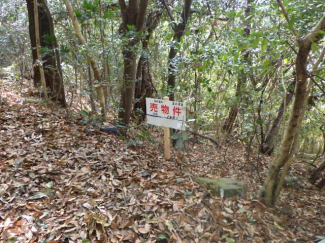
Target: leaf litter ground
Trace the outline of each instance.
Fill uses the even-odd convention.
[[[324,191],[317,190],[307,182],[308,172],[305,165],[297,163],[290,173],[301,180],[301,187],[284,189],[276,208],[268,208],[256,199],[266,174],[270,159],[266,157],[252,156],[248,160],[243,147],[233,139],[223,143],[222,148],[217,148],[205,141],[195,144],[190,142],[183,151],[173,150],[173,161],[165,162],[162,157],[163,152],[161,143],[146,143],[135,149],[127,148],[127,142],[121,140],[116,136],[103,133],[95,127],[81,124],[77,115],[70,115],[63,109],[41,105],[39,101],[28,101],[14,90],[13,85],[7,83],[6,87],[1,87],[0,126],[0,242],[138,242],[313,242],[325,235],[325,220]],[[207,190],[194,182],[195,176],[216,177],[227,177],[237,179],[245,183],[248,190],[246,197],[225,199],[211,196]],[[283,205],[289,205],[292,212],[283,211]]]

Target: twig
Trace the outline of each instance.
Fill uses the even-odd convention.
[[[298,54],[297,50],[295,50],[293,46],[288,42],[290,41],[286,41],[286,42],[289,46],[294,52],[297,56]]]
[[[262,184],[263,186],[263,181],[261,177],[259,169],[260,155],[260,150],[258,150],[258,154],[256,162],[256,169],[261,186]]]
[[[323,93],[325,96],[325,92],[323,88],[316,82],[312,76],[315,76],[321,79],[322,81],[323,79],[317,75],[318,72],[317,71],[318,67],[323,60],[325,55],[325,47],[324,47],[321,52],[319,57],[315,63],[314,64],[312,68],[312,72],[309,72],[309,76],[311,80]]]
[[[290,23],[290,19],[288,14],[282,1],[283,0],[277,0],[278,3],[281,9],[281,11],[285,17],[288,23],[289,25]],[[299,36],[297,32],[292,28],[290,28],[290,29],[297,38],[297,40],[299,40]]]
[[[216,140],[212,138],[198,133],[193,131],[189,131],[191,134],[196,135],[198,136],[209,140],[216,145],[217,145],[218,148],[221,148],[221,146]]]
[[[317,75],[312,74],[311,73],[310,78],[315,85],[321,90],[324,95],[325,95],[325,90],[316,82],[312,76],[312,75],[315,76]]]
[[[297,162],[300,163],[304,163],[314,167],[316,168],[318,167],[313,164],[308,162],[307,162],[303,160]]]
[[[173,28],[176,28],[176,23],[174,18],[171,12],[171,11],[168,6],[166,2],[164,1],[166,0],[161,0],[161,1],[163,4],[171,20],[173,24]]]
[[[325,81],[325,79],[324,79],[321,77],[315,74],[311,74],[311,75],[316,77],[323,81]]]
[[[215,37],[215,39],[218,40],[218,38],[213,22],[212,25],[211,24]],[[211,9],[209,4],[207,1],[206,5],[207,3],[207,7],[210,14],[210,17],[213,17]]]

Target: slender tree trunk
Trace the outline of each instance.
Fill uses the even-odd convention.
[[[119,112],[118,116],[120,125],[128,126],[133,108],[134,94],[136,78],[136,54],[135,49],[139,42],[140,42],[140,38],[136,36],[132,36],[132,32],[135,30],[137,34],[141,33],[143,32],[144,22],[147,14],[148,0],[130,0],[127,6],[124,0],[119,0],[120,10],[121,8],[122,24],[122,28],[123,36],[128,38],[123,47],[124,70],[123,85],[121,91],[121,100]],[[130,27],[133,25],[134,29]]]
[[[321,178],[321,174],[324,170],[325,172],[325,160],[318,168],[314,170],[310,177],[309,181],[313,184],[314,184]],[[319,188],[321,188],[325,185],[322,185],[322,181],[323,179],[324,181],[325,177],[324,175],[322,179],[320,182],[321,187]]]
[[[109,64],[107,54],[105,51],[103,51],[102,55],[103,69],[103,79],[102,77],[103,83],[103,88],[105,104],[109,103],[108,102],[109,90],[108,84],[110,83],[110,79],[111,75]],[[106,49],[105,40],[105,34],[104,32],[105,26],[103,21],[99,21],[100,27],[99,25],[100,34],[100,38],[101,42],[102,50],[104,50]],[[102,2],[99,0],[99,17],[102,18]]]
[[[323,142],[322,155],[324,155],[325,153],[325,119],[323,123],[323,124],[320,128],[321,132],[322,130]]]
[[[200,75],[198,72],[197,67],[195,70],[195,80],[194,95],[193,93],[194,99],[194,117],[193,117],[195,121],[194,122],[194,127],[193,129],[195,133],[198,133],[199,128],[198,117],[198,108],[200,101],[200,97],[199,97],[201,92],[200,91]],[[196,134],[194,134],[194,142],[198,142],[198,138]],[[198,46],[197,49],[198,51]]]
[[[76,34],[81,44],[86,46],[87,44],[85,39],[81,31],[79,23],[70,3],[69,0],[64,0],[67,9],[70,17],[72,21]],[[104,93],[103,88],[100,84],[95,86],[96,90],[99,97],[99,101],[101,108],[101,113],[103,117],[104,121],[105,120],[107,119],[106,114],[106,107]],[[90,54],[88,50],[86,52],[87,58],[92,68],[94,75],[95,80],[100,83],[102,81],[99,69],[94,59]]]
[[[244,86],[247,81],[249,73],[248,75],[245,70],[241,70],[240,73],[239,77],[237,81],[236,93],[235,95],[236,99],[236,103],[232,105],[229,113],[227,118],[224,123],[223,128],[224,131],[229,134],[232,132],[234,124],[238,114],[239,108],[239,104],[242,100],[242,94]],[[249,17],[252,10],[252,3],[254,3],[254,0],[247,0],[247,6],[245,10],[245,16],[248,22],[245,27],[244,30],[245,31],[244,36],[247,37],[250,35],[251,28],[250,25],[250,19]],[[243,54],[244,64],[250,65],[249,59],[250,53],[250,51],[244,49]]]
[[[154,91],[154,87],[152,82],[152,78],[149,69],[149,59],[146,52],[147,52],[147,46],[146,48],[144,44],[143,48],[144,52],[139,59],[138,64],[137,70],[137,74],[135,92],[135,98],[134,107],[133,109],[138,118],[139,122],[141,122],[145,120],[146,110],[146,98],[148,97],[152,97],[152,95]]]
[[[121,107],[118,115],[124,125],[128,124],[130,119],[133,105],[136,74],[136,57],[134,52],[129,50],[130,46],[126,47],[123,53],[124,63],[124,84],[122,89],[121,100]]]
[[[189,20],[191,7],[193,0],[184,0],[184,4],[183,9],[181,15],[181,21],[177,25],[168,6],[164,0],[162,0],[167,12],[171,19],[174,32],[172,45],[171,46],[168,57],[168,73],[167,90],[169,94],[169,100],[174,101],[175,97],[176,76],[177,70],[177,63],[178,65],[177,55],[179,51],[181,39],[183,37]],[[176,131],[175,129],[171,129],[170,136],[173,137],[173,135]],[[176,139],[173,139],[173,146],[177,145],[176,144]]]
[[[308,83],[307,59],[309,55],[313,41],[315,44],[322,39],[324,35],[325,25],[325,14],[312,31],[299,40],[299,48],[296,60],[296,84],[295,93],[296,93],[289,120],[279,151],[277,155],[270,166],[267,178],[264,184],[260,199],[268,205],[274,205],[278,197],[283,186],[284,181],[293,159],[298,143],[298,135],[306,108],[310,90],[314,83],[310,80]],[[315,69],[315,65],[320,63],[324,55],[324,50],[319,59],[314,66],[313,70]]]
[[[182,21],[176,25],[174,26],[174,30],[173,43],[172,43],[168,58],[168,82],[169,96],[169,100],[174,100],[174,91],[176,84],[177,59],[176,57],[179,50],[179,46],[178,46],[185,32],[185,29],[187,25],[190,14],[191,4],[192,6],[192,0],[184,0],[184,5],[183,10],[181,15]],[[170,10],[166,7],[168,12]]]
[[[41,82],[42,87],[44,96],[47,101],[48,97],[48,96],[46,84],[45,77],[42,60],[40,53],[40,37],[39,26],[39,22],[38,5],[37,0],[33,0],[34,14],[35,32],[36,47],[37,65],[39,69]]]
[[[288,92],[282,102],[277,113],[277,115],[271,127],[268,131],[266,136],[260,147],[260,152],[264,154],[270,155],[273,153],[274,149],[274,141],[277,135],[280,128],[281,122],[285,113],[286,108],[291,102],[294,94],[294,90],[295,82],[291,82],[288,88]]]
[[[145,120],[146,110],[146,98],[151,97],[154,91],[154,87],[152,81],[152,79],[149,68],[149,49],[148,47],[149,41],[154,30],[155,30],[159,23],[162,12],[161,10],[150,11],[147,18],[146,25],[145,24],[147,34],[142,41],[142,52],[138,62],[136,78],[135,90],[134,97],[135,100],[133,110],[136,115],[139,122],[143,122]]]
[[[78,68],[79,85],[79,96],[80,110],[84,109],[83,108],[82,98],[82,94],[84,90],[84,83],[83,81],[84,79],[80,68]]]
[[[94,94],[93,84],[93,80],[91,71],[91,67],[89,63],[88,68],[88,80],[89,92],[89,96],[91,108],[92,115],[96,114],[96,108],[94,96],[95,92]]]
[[[29,30],[31,42],[33,61],[35,62],[37,59],[36,40],[35,36],[36,32],[35,30],[38,29],[40,40],[40,46],[47,49],[47,53],[43,57],[43,61],[44,73],[48,94],[51,99],[58,101],[61,105],[65,107],[66,105],[65,95],[62,75],[61,64],[60,56],[56,39],[55,37],[53,21],[51,14],[48,8],[45,0],[38,0],[38,16],[39,28],[35,28],[35,24],[34,7],[33,0],[26,0],[28,12],[29,22]],[[34,85],[38,87],[41,83],[41,74],[37,65],[34,65]]]
[[[225,121],[222,129],[227,133],[229,134],[232,132],[234,124],[238,114],[239,108],[238,100],[240,100],[242,89],[241,90],[242,84],[241,78],[240,81],[238,79],[236,93],[235,97],[237,98],[236,104],[233,104],[231,107],[230,111],[226,120]]]
[[[143,53],[140,57],[138,62],[136,78],[136,82],[134,96],[134,100],[135,100],[133,109],[139,122],[141,123],[145,119],[146,111],[146,97],[151,97],[153,92],[153,88],[152,83],[151,76],[149,72],[149,59],[147,56],[147,54]],[[145,48],[143,44],[143,51],[144,53],[146,46]]]

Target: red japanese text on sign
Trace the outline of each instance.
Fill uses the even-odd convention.
[[[177,114],[178,117],[181,113],[181,111],[180,107],[175,106],[173,109],[173,112],[174,116]]]
[[[170,101],[150,98],[146,98],[146,105],[147,107],[146,111],[147,119],[147,123],[153,125],[167,127],[180,130],[186,130],[186,103],[182,102],[174,101]]]
[[[162,105],[161,108],[162,113],[167,114],[169,114],[169,106],[165,105]]]
[[[150,103],[150,111],[157,112],[158,112],[158,105],[154,103]]]

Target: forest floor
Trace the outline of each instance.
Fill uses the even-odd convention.
[[[154,142],[147,142],[134,148],[127,148],[128,140],[122,140],[117,136],[100,132],[97,127],[82,124],[80,116],[59,108],[46,106],[35,98],[27,97],[25,88],[19,94],[17,85],[4,80],[0,87],[0,242],[64,242],[205,242],[315,242],[325,235],[325,192],[317,189],[308,183],[307,179],[309,174],[306,164],[295,162],[289,176],[299,177],[300,183],[299,188],[284,188],[276,208],[268,208],[257,200],[257,195],[265,178],[270,161],[269,157],[253,156],[248,160],[243,146],[234,139],[224,142],[221,149],[205,140],[201,140],[198,144],[190,143],[183,151],[172,150],[173,159],[169,162],[163,160],[163,149],[158,137],[153,137]],[[194,182],[196,176],[233,178],[243,182],[249,191],[245,197],[224,199],[211,196],[207,190]],[[290,205],[288,214],[284,209],[284,205]]]

